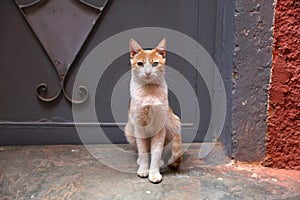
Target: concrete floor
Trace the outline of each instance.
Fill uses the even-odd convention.
[[[258,164],[237,163],[224,158],[218,153],[212,154],[205,160],[198,159],[199,151],[199,145],[193,143],[185,153],[182,165],[178,171],[166,167],[162,169],[163,181],[159,184],[152,184],[146,179],[139,178],[134,172],[137,167],[134,155],[128,154],[130,156],[120,156],[111,145],[102,145],[86,147],[78,145],[44,146],[0,147],[0,199],[99,199],[171,199],[252,199],[258,200],[265,199],[300,199],[300,171],[273,169],[265,168]],[[132,152],[127,145],[120,145],[118,149],[124,152]],[[89,153],[94,149],[94,157]]]

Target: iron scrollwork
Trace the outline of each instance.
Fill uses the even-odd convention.
[[[67,93],[65,87],[65,78],[63,77],[61,77],[59,83],[60,83],[60,87],[58,93],[52,97],[47,97],[48,90],[48,86],[46,83],[42,83],[37,86],[36,90],[36,94],[39,99],[45,102],[51,102],[55,100],[62,94],[63,94],[68,101],[75,104],[80,104],[85,102],[88,98],[88,89],[84,86],[79,86],[78,91],[79,96],[80,94],[80,99],[76,100],[70,97]]]
[[[70,102],[76,104],[80,104],[84,102],[88,99],[88,89],[84,86],[79,86],[77,92],[80,98],[78,99],[74,99],[66,92],[66,80],[69,70],[83,45],[93,28],[108,0],[29,0],[15,0],[20,10],[49,57],[57,73],[59,84],[59,91],[53,96],[49,97],[48,90],[48,83],[40,83],[36,88],[36,96],[42,101],[47,102],[51,102],[57,99],[62,95]]]

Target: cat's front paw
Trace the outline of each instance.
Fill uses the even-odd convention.
[[[137,172],[137,175],[142,178],[147,178],[149,174],[149,170],[147,169],[139,168]]]
[[[158,172],[154,172],[156,173],[150,173],[148,178],[150,182],[155,183],[160,183],[162,180],[162,175]]]

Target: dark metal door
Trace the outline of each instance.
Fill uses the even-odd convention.
[[[224,47],[223,34],[224,16],[224,7],[228,4],[215,0],[200,0],[180,1],[166,0],[162,1],[156,0],[128,0],[90,1],[68,0],[74,3],[81,2],[86,9],[101,8],[96,16],[95,26],[91,28],[91,33],[85,35],[82,44],[77,44],[80,48],[76,51],[72,48],[71,53],[60,59],[70,61],[66,67],[62,67],[55,60],[55,54],[64,55],[64,53],[57,53],[61,47],[57,46],[46,49],[51,43],[39,40],[32,25],[27,22],[23,14],[30,13],[30,10],[22,13],[20,9],[13,0],[2,0],[0,4],[0,22],[1,28],[0,37],[0,144],[46,144],[69,143],[81,143],[74,127],[70,98],[75,77],[80,65],[95,46],[113,35],[129,29],[143,27],[163,27],[181,32],[191,37],[200,43],[218,64],[222,74],[228,82],[224,81],[226,89],[230,91],[230,65],[224,68],[224,62],[221,58],[223,54],[220,48]],[[126,142],[121,130],[116,124],[122,124],[127,121],[125,112],[123,121],[114,121],[111,110],[111,93],[119,78],[130,69],[128,55],[124,54],[114,61],[105,72],[98,85],[96,96],[96,108],[99,121],[79,124],[81,126],[86,126],[87,134],[94,124],[100,123],[105,131],[106,135],[114,142],[119,143]],[[181,72],[201,98],[199,105],[201,112],[201,118],[197,135],[195,141],[202,142],[210,122],[210,108],[211,104],[208,89],[203,80],[192,66],[186,60],[168,52],[168,65]],[[176,114],[180,115],[180,108],[176,97],[170,91],[170,102]],[[190,121],[185,121],[183,127],[183,139],[187,136],[194,119]],[[94,138],[90,142],[101,143],[101,139]],[[40,83],[45,83],[48,87],[47,92],[43,91],[46,87]],[[42,36],[47,40],[47,30]],[[83,102],[80,106],[84,109],[85,104]],[[26,3],[31,1],[16,1]],[[56,0],[51,1],[62,2]]]

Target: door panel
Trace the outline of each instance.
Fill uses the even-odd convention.
[[[47,83],[49,96],[55,95],[59,89],[59,78],[51,60],[21,13],[14,1],[8,0],[1,0],[0,5],[0,23],[1,27],[0,38],[0,93],[1,97],[0,104],[0,144],[44,144],[67,143],[80,143],[74,127],[71,103],[62,95],[53,102],[44,102],[38,99],[36,93],[36,87],[41,83]],[[180,1],[166,0],[162,1],[156,0],[128,0],[124,1],[109,0],[88,38],[73,63],[66,77],[65,87],[68,94],[72,94],[72,87],[77,72],[81,64],[89,53],[100,43],[113,35],[129,29],[143,27],[160,27],[172,29],[183,33],[191,37],[200,43],[212,57],[216,59],[216,44],[217,0],[202,0]],[[120,121],[114,121],[111,110],[111,94],[115,85],[122,75],[130,70],[129,58],[127,54],[121,56],[110,65],[99,82],[96,95],[96,108],[99,121],[90,121],[90,124],[81,124],[92,129],[96,123],[102,124],[107,136],[114,142],[119,143],[126,142],[122,131],[116,124],[124,125],[127,119],[126,113],[123,108]],[[201,76],[187,61],[172,53],[167,53],[167,64],[182,73],[192,86],[200,99],[199,103],[201,114],[200,127],[195,141],[201,142],[208,128],[210,120],[210,108],[211,104],[208,90]],[[188,137],[189,132],[196,128],[188,124],[195,124],[195,118],[190,118],[184,122],[183,131],[183,138]],[[179,103],[174,94],[170,91],[170,102],[176,114],[181,115]],[[95,139],[90,142],[101,143],[101,139]],[[128,96],[124,104],[128,106]],[[192,108],[197,105],[191,105]]]

